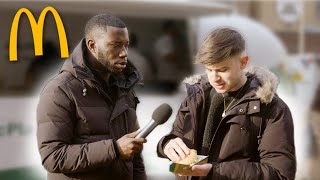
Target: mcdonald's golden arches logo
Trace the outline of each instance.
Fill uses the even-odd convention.
[[[17,37],[19,21],[22,14],[23,12],[27,15],[31,28],[33,36],[34,46],[35,56],[39,56],[43,55],[43,30],[44,22],[47,12],[49,11],[52,13],[55,20],[58,33],[60,46],[61,58],[68,58],[69,56],[68,46],[67,39],[63,23],[58,13],[53,7],[49,6],[42,10],[37,23],[33,15],[29,10],[25,8],[21,8],[16,14],[14,18],[12,23],[10,35],[9,50],[9,57],[10,61],[17,61]]]

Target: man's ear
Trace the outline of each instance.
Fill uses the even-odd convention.
[[[86,42],[87,47],[93,55],[94,54],[96,53],[96,42],[92,39],[88,39]]]
[[[240,63],[240,67],[241,69],[245,69],[245,68],[247,65],[249,61],[249,56],[246,55],[242,57]]]

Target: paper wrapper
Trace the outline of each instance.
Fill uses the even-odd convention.
[[[191,167],[194,165],[200,165],[204,164],[208,162],[208,156],[206,156],[198,155],[197,158],[198,156],[198,161],[194,163],[189,165],[174,163],[171,164],[169,168],[169,171],[174,173],[177,174],[182,173],[186,173],[191,171]]]

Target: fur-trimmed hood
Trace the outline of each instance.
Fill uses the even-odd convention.
[[[258,80],[260,85],[259,86],[256,90],[255,95],[256,93],[256,97],[260,98],[261,102],[267,104],[271,102],[273,98],[276,93],[279,82],[277,76],[273,73],[267,69],[255,66],[250,66],[244,71],[248,74],[252,75]],[[183,82],[188,86],[186,87],[191,86],[197,84],[209,84],[208,80],[207,75],[203,74],[201,75],[196,75],[186,78]]]

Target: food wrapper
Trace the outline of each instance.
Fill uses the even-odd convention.
[[[172,163],[169,168],[169,171],[175,173],[175,174],[186,173],[191,172],[191,169],[193,165],[200,165],[204,164],[208,162],[208,156],[198,155],[197,156],[197,161],[189,165],[184,164]]]

